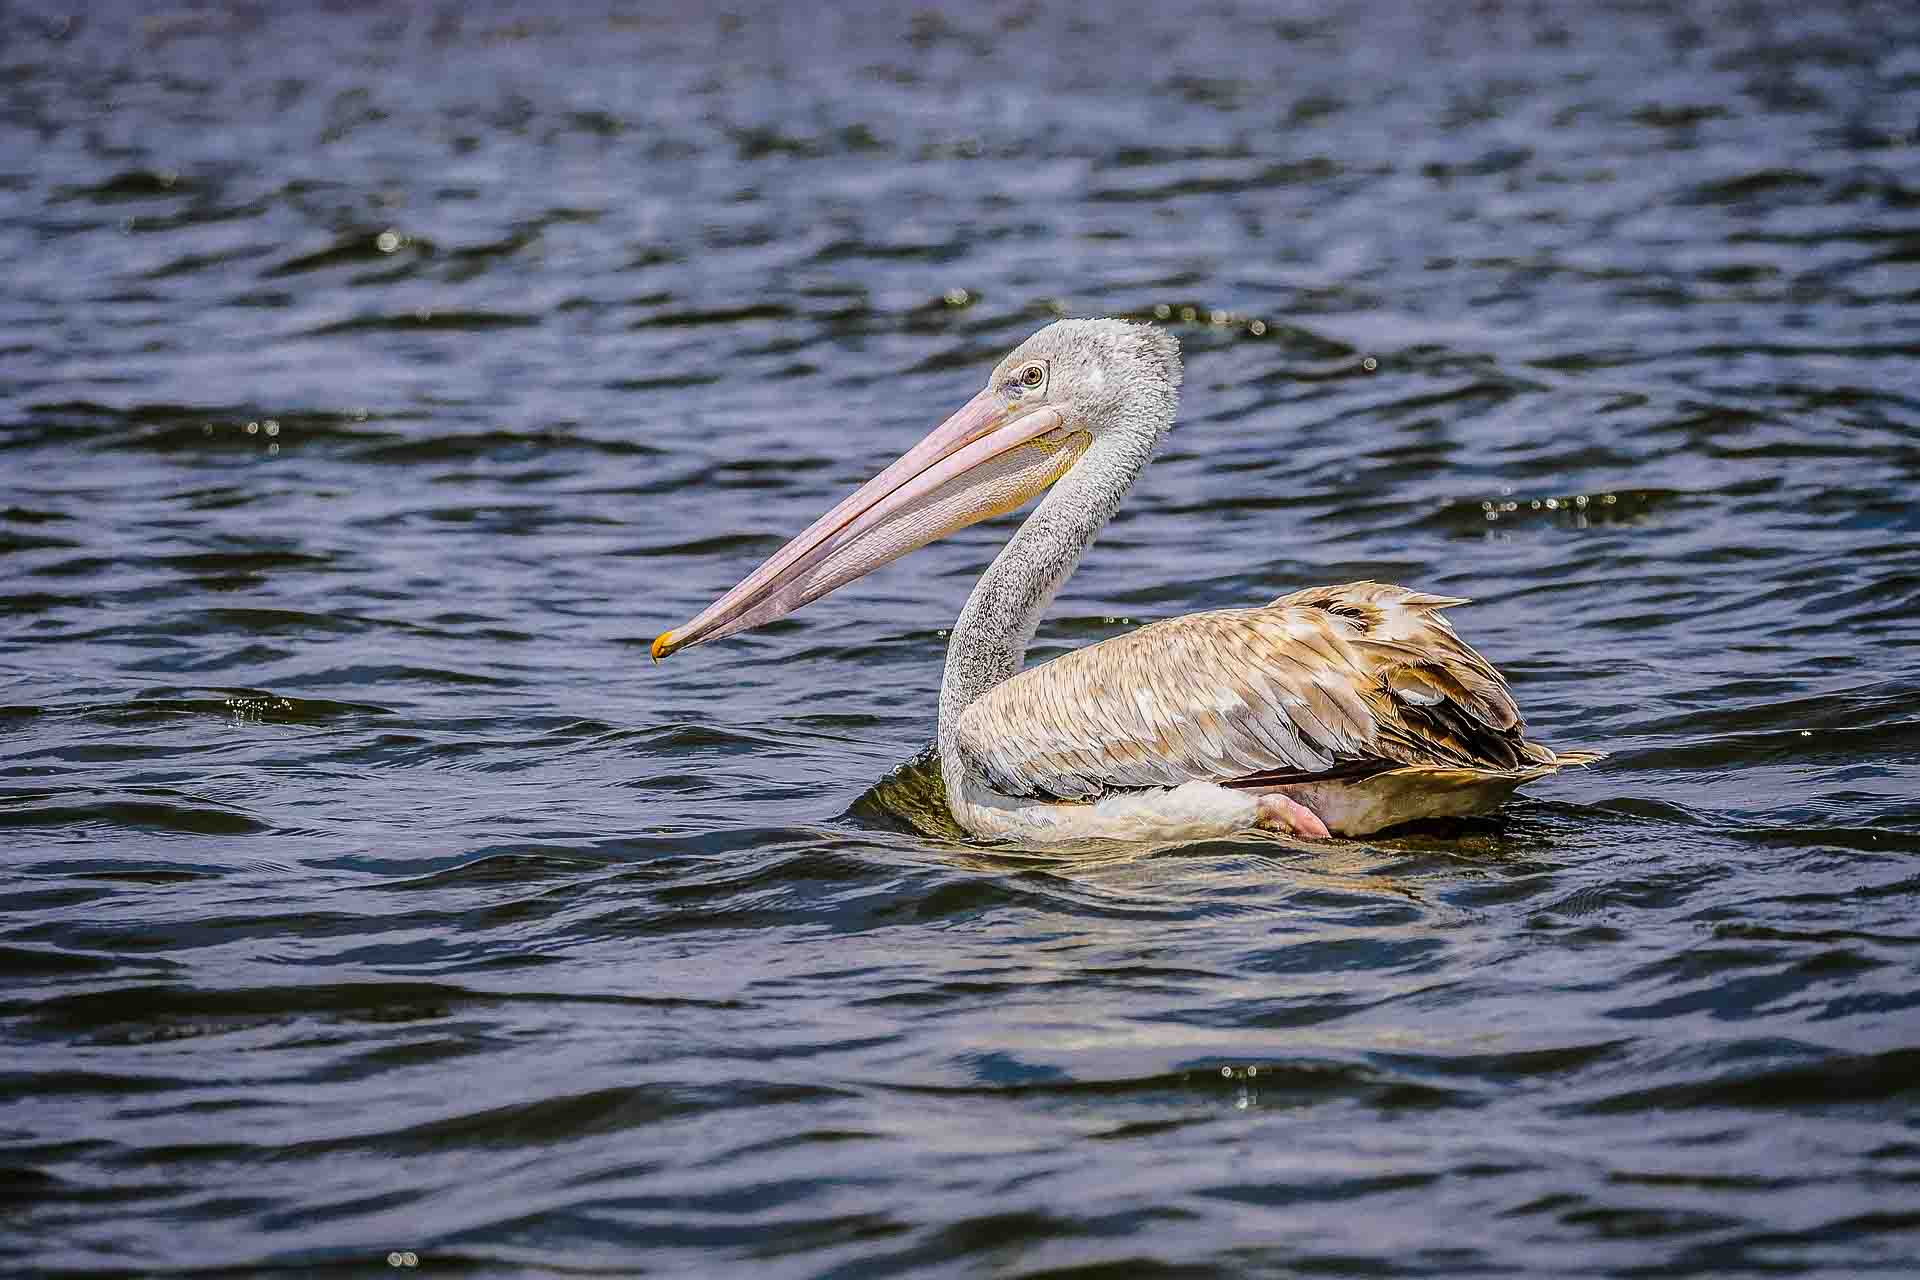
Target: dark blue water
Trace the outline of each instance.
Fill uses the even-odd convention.
[[[409,1249],[423,1270],[691,1275],[1912,1275],[1920,1222],[1920,15],[1905,4],[849,8],[0,7],[0,1267],[16,1273],[380,1273]],[[1498,819],[1309,851],[1227,841],[1144,857],[1049,862],[969,846],[944,826],[925,766],[888,777],[930,739],[944,631],[1010,520],[978,526],[760,633],[650,666],[646,648],[967,397],[1002,352],[1057,314],[1161,318],[1188,352],[1182,424],[1039,634],[1038,659],[1157,618],[1365,576],[1476,599],[1456,625],[1506,671],[1538,737],[1612,758],[1537,786]]]

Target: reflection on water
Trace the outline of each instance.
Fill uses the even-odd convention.
[[[11,1203],[0,1266],[39,1273],[365,1269],[412,1249],[420,1266],[712,1274],[1531,1274],[1574,1258],[1592,1272],[1899,1273],[1913,1253],[1916,907],[1920,729],[1915,17],[1903,4],[1135,9],[816,8],[8,10],[0,91],[0,967],[0,1181]],[[1039,632],[1035,661],[1163,617],[1369,576],[1476,600],[1454,623],[1506,671],[1538,737],[1613,753],[1539,785],[1497,819],[1331,848],[1255,840],[1040,856],[970,845],[952,826],[927,759],[947,626],[1011,522],[984,523],[768,629],[655,669],[646,648],[965,399],[1003,351],[1060,314],[1155,319],[1180,333],[1189,371],[1180,425]]]

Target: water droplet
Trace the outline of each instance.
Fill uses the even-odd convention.
[[[399,248],[402,242],[400,235],[392,229],[387,229],[378,234],[375,240],[376,247],[382,254],[391,254]]]
[[[1180,317],[1183,322],[1191,323],[1197,319],[1197,310],[1191,306],[1183,306],[1180,311]]]
[[[1229,1066],[1222,1066],[1221,1071],[1222,1077],[1230,1079],[1233,1075],[1233,1069]]]
[[[971,295],[967,289],[956,287],[947,290],[944,295],[944,300],[947,305],[954,307],[963,307],[971,301]]]
[[[1485,513],[1485,519],[1489,522],[1497,521],[1499,517],[1498,513],[1488,509]]]
[[[277,441],[269,444],[267,451],[270,456],[276,456],[280,451],[280,445]]]
[[[1378,367],[1378,361],[1373,357],[1370,356],[1363,359],[1361,363],[1363,370],[1367,372],[1374,372]]]
[[[1155,304],[1154,311],[1156,318],[1164,320],[1169,318],[1172,313],[1171,308],[1167,303]]]
[[[1557,499],[1553,498],[1548,498],[1544,503],[1546,510],[1554,510],[1558,509],[1559,503]]]
[[[1224,326],[1228,321],[1228,314],[1225,310],[1214,309],[1210,315],[1210,321],[1215,326]]]
[[[1266,331],[1267,327],[1264,321],[1255,318],[1249,325],[1249,332],[1255,336],[1263,335]]]
[[[1482,510],[1485,511],[1490,512],[1494,510],[1494,504],[1490,501],[1483,501],[1480,505]]]
[[[248,435],[258,434],[259,429],[259,423],[255,421],[250,421],[246,423],[245,429]]]
[[[264,421],[263,425],[265,432],[269,436],[276,436],[280,430],[280,424],[275,420],[269,419]]]

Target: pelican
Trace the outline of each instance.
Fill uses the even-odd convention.
[[[1597,755],[1556,751],[1529,739],[1503,676],[1456,634],[1442,611],[1466,601],[1373,582],[1303,589],[1258,607],[1205,611],[1154,623],[1022,670],[1038,621],[1174,423],[1183,369],[1177,340],[1161,328],[1114,319],[1062,320],[1037,331],[996,366],[985,387],[932,433],[784,546],[696,617],[653,641],[653,659],[769,623],[917,548],[1046,494],[978,581],[951,632],[939,705],[937,744],[947,801],[958,824],[977,837],[1046,845],[1092,840],[1175,841],[1263,832],[1308,839],[1364,835],[1408,822],[1484,812],[1500,805],[1517,786]]]

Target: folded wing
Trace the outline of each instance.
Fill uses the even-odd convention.
[[[1004,795],[1085,801],[1112,790],[1176,785],[1197,779],[1250,788],[1422,764],[1505,771],[1554,763],[1553,752],[1528,740],[1503,677],[1455,633],[1440,611],[1465,601],[1369,582],[1299,591],[1260,608],[1199,613],[1150,625],[1023,671],[974,702],[958,722],[958,746],[966,763]]]

